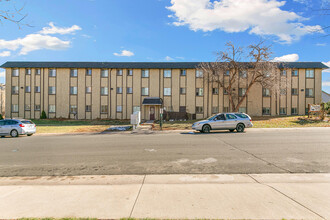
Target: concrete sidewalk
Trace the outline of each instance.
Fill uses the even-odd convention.
[[[0,219],[9,219],[25,217],[94,217],[104,219],[116,219],[124,217],[172,219],[194,219],[198,218],[229,219],[330,219],[330,174],[255,174],[243,175],[238,174],[234,175],[188,175],[102,176],[30,177],[0,177]]]

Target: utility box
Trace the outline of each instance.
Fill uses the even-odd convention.
[[[141,112],[139,111],[137,111],[132,114],[131,115],[131,121],[130,121],[133,126],[134,129],[140,124],[141,120]]]

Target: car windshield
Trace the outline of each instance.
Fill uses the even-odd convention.
[[[214,115],[210,116],[212,117],[207,118],[207,120],[213,120],[217,115],[218,114]]]
[[[26,124],[32,124],[34,123],[28,120],[23,120],[25,121],[21,121],[21,123]]]

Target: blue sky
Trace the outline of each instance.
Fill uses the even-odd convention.
[[[163,61],[214,61],[216,51],[224,50],[226,41],[232,41],[235,45],[245,46],[263,39],[272,46],[275,58],[287,61],[318,61],[330,64],[330,36],[326,36],[330,31],[321,29],[329,25],[330,15],[322,15],[327,13],[319,9],[330,8],[330,0],[290,0],[286,1],[268,0],[129,0],[32,0],[18,1],[13,0],[9,2],[0,1],[1,8],[12,9],[14,4],[18,8],[24,6],[22,13],[28,16],[22,21],[32,27],[22,25],[20,29],[13,23],[4,20],[0,26],[0,64],[10,60],[21,61],[152,61],[156,62]],[[327,69],[323,74],[323,90],[330,92],[330,74]],[[3,70],[0,71],[0,82],[5,82]]]

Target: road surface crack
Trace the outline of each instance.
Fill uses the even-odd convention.
[[[314,211],[308,207],[304,205],[288,195],[287,195],[274,187],[265,183],[263,183],[259,182],[259,181],[249,174],[246,174],[257,183],[265,186],[268,187],[284,196],[294,202],[311,212],[316,215],[323,219],[327,219],[326,218]]]
[[[217,140],[221,141],[227,145],[233,148],[235,148],[235,149],[250,155],[256,158],[257,159],[262,161],[277,168],[282,170],[288,173],[293,173],[293,172],[289,170],[276,165],[277,164],[275,164],[264,159],[259,157],[254,154],[247,151],[239,148],[223,140],[217,139]]]
[[[138,199],[140,195],[140,193],[144,184],[146,176],[145,174],[140,188],[134,203],[131,211],[130,214],[129,218],[131,218],[135,207]]]

